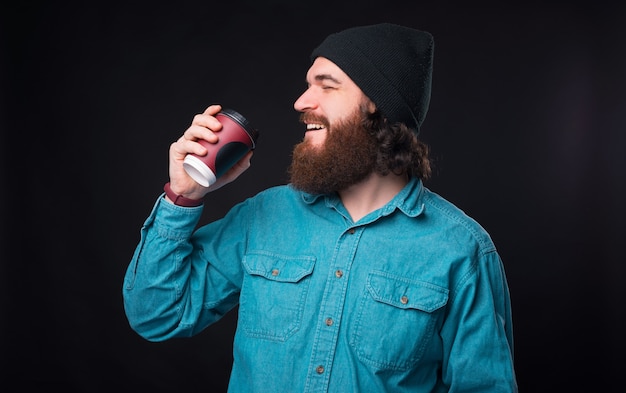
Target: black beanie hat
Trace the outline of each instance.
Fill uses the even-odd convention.
[[[418,132],[427,112],[430,100],[434,41],[430,33],[388,23],[367,26],[353,27],[328,36],[311,54],[311,62],[318,57],[323,57],[333,62],[347,74],[374,103],[383,116],[391,123],[401,122]]]

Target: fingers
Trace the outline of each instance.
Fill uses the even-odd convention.
[[[215,134],[215,132],[219,132],[222,128],[222,124],[214,117],[221,109],[221,105],[210,105],[203,113],[195,115],[190,126],[183,134],[181,138],[188,140],[195,141],[203,139],[213,143],[217,142],[218,138]]]
[[[220,112],[222,108],[222,106],[218,104],[208,106],[203,113],[203,114],[213,116]]]
[[[192,153],[200,155],[205,155],[207,151],[205,147],[197,141],[206,141],[210,143],[217,143],[219,139],[217,132],[221,131],[223,126],[214,116],[223,108],[219,105],[210,105],[203,113],[195,115],[190,126],[184,132],[177,141],[170,146],[170,151],[175,154],[176,158],[181,159],[188,153]]]

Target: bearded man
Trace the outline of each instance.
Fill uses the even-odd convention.
[[[234,360],[229,385],[229,392],[517,392],[513,360],[513,341],[509,292],[502,261],[485,229],[455,206],[423,185],[431,173],[428,147],[417,138],[430,101],[434,41],[431,33],[393,24],[385,23],[351,28],[328,36],[311,54],[312,63],[306,75],[308,87],[294,103],[306,131],[302,142],[294,147],[289,184],[270,188],[234,206],[223,218],[196,229],[206,194],[236,179],[250,164],[251,152],[207,189],[188,176],[182,165],[187,154],[207,154],[199,140],[217,143],[222,126],[215,116],[222,108],[218,105],[209,106],[170,148],[169,181],[142,229],[142,236],[126,272],[123,290],[125,311],[132,328],[147,340],[158,341],[195,335],[237,306],[239,314],[233,347]]]

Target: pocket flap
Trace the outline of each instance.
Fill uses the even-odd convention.
[[[249,274],[265,277],[267,279],[282,282],[298,282],[304,277],[312,273],[315,263],[315,258],[310,256],[287,256],[268,253],[260,253],[258,252],[245,255],[242,262],[244,267]]]
[[[443,287],[422,281],[416,280],[412,280],[402,277],[389,275],[381,272],[378,272],[369,274],[367,286],[368,290],[373,298],[377,301],[391,305],[398,308],[411,309],[417,309],[430,313],[442,307],[447,303],[449,290]]]

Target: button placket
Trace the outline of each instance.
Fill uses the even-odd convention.
[[[339,328],[341,324],[343,306],[346,300],[347,280],[354,259],[361,233],[360,229],[351,228],[344,231],[339,237],[336,250],[330,263],[331,269],[328,274],[319,314],[318,324],[313,345],[312,362],[309,369],[310,375],[315,377],[307,381],[305,391],[321,391],[328,388],[329,378],[334,359],[337,343]]]

